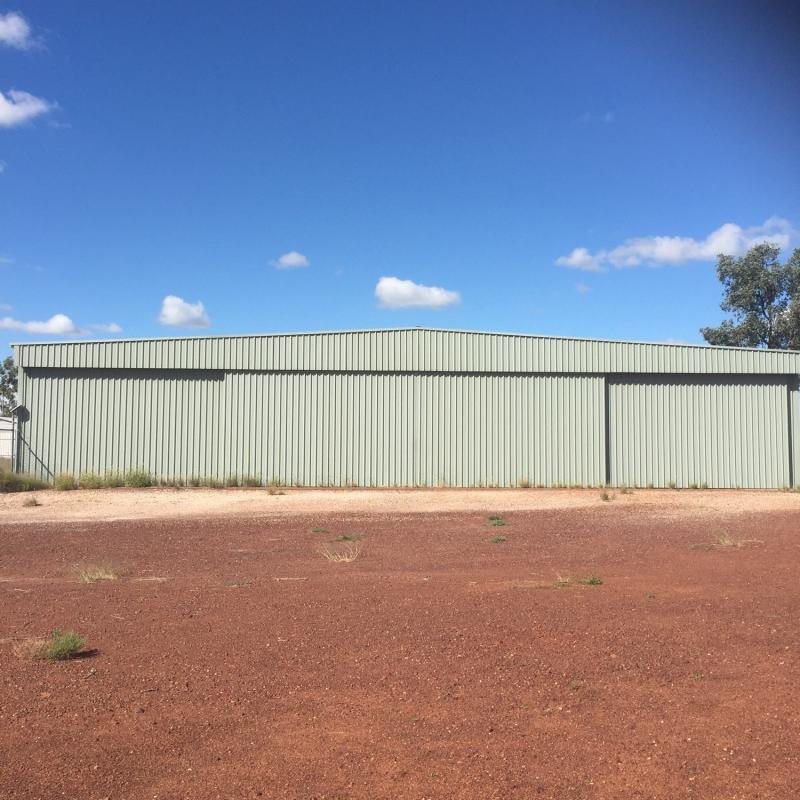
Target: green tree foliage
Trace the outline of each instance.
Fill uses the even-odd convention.
[[[17,383],[17,368],[11,356],[7,356],[0,365],[0,416],[5,416],[9,415],[16,401]]]
[[[722,255],[718,256],[717,275],[724,288],[724,296],[721,309],[733,315],[719,326],[702,328],[700,332],[709,344],[722,346],[763,347],[773,349],[800,349],[800,248],[783,264],[779,261],[780,252],[778,247],[766,243],[757,245],[740,258]]]

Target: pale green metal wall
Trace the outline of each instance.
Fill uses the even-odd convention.
[[[679,487],[695,486],[757,488],[790,486],[791,480],[791,450],[789,408],[790,397],[787,382],[783,378],[716,376],[632,376],[609,380],[609,453],[610,481],[615,484],[668,486],[674,484]]]
[[[672,345],[658,345],[413,329],[340,333],[17,345],[21,400],[30,417],[20,425],[19,469],[50,477],[60,473],[123,471],[141,466],[162,479],[217,478],[250,475],[287,484],[403,486],[424,485],[600,485],[607,481],[636,485],[784,486],[797,481],[798,424],[797,375],[800,371],[800,353]]]
[[[50,477],[61,472],[116,472],[141,467],[163,478],[254,476],[287,484],[391,486],[435,485],[516,485],[520,483],[599,485],[604,482],[603,415],[603,381],[600,377],[394,374],[40,370],[34,369],[27,374],[26,404],[31,410],[20,454],[21,469]]]

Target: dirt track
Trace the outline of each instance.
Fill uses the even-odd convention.
[[[800,496],[776,493],[637,493],[604,503],[584,492],[571,507],[547,507],[548,492],[402,493],[419,509],[424,494],[483,500],[482,508],[460,513],[384,513],[341,510],[341,500],[320,501],[313,515],[282,511],[205,519],[42,522],[31,518],[48,507],[25,509],[32,524],[0,526],[0,797],[7,798],[317,798],[701,798],[794,798],[800,755],[800,587]],[[85,632],[95,655],[66,663],[31,662],[14,654],[16,643],[60,626]],[[362,555],[352,564],[330,564],[316,551],[342,534],[362,534]],[[85,585],[75,580],[75,566],[111,562],[123,572],[117,581]],[[598,575],[604,584],[552,587],[557,576]],[[512,511],[516,494],[538,499],[540,510]],[[93,498],[135,492],[81,493],[87,506],[112,502]],[[486,520],[490,513],[502,514],[509,524],[494,529]],[[741,547],[717,546],[724,535]],[[291,501],[291,494],[253,502]]]

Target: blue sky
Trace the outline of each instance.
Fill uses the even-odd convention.
[[[722,319],[713,256],[719,247],[735,252],[767,236],[789,248],[800,243],[800,101],[800,7],[793,3],[369,2],[129,2],[0,2],[0,352],[12,341],[105,336],[162,336],[420,325],[613,338],[700,341],[698,328]]]

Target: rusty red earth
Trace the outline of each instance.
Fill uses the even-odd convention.
[[[592,507],[503,512],[502,504],[481,512],[281,515],[184,519],[10,523],[0,529],[0,797],[12,800],[60,798],[366,798],[504,798],[792,798],[800,775],[800,510],[735,510],[707,515],[611,502]],[[58,628],[82,632],[93,651],[73,661],[57,663],[27,659],[18,644]],[[321,556],[319,547],[340,548],[339,536],[359,543],[354,562],[335,563]],[[120,572],[116,580],[80,583],[75,569],[102,563]],[[493,528],[487,516],[500,515],[507,524]],[[597,586],[579,582],[592,574],[603,581]]]

